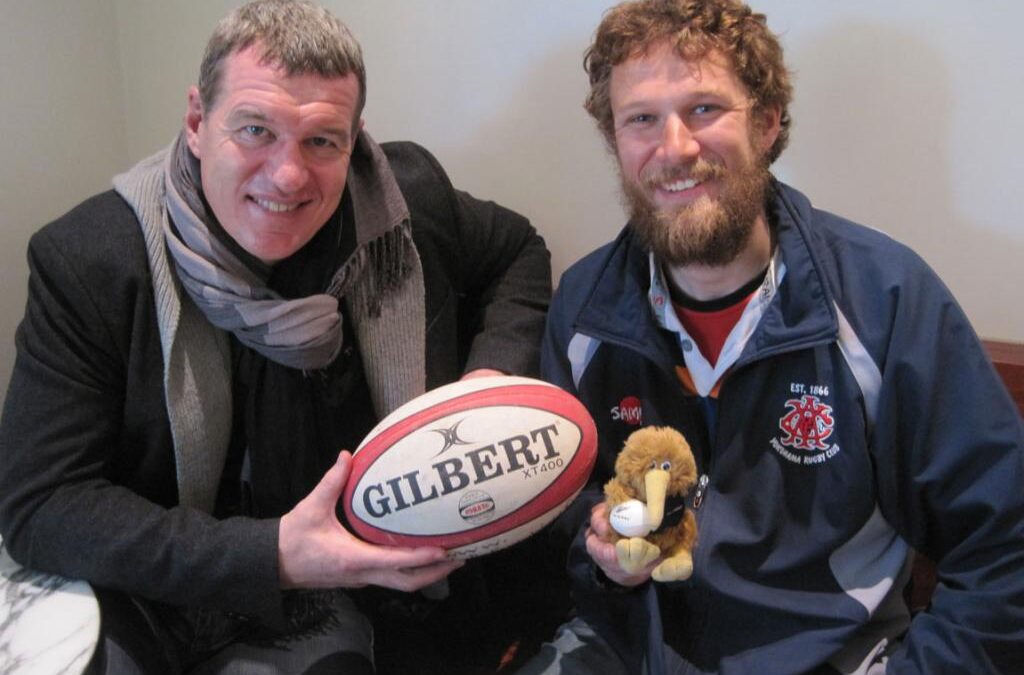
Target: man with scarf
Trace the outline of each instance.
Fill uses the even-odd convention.
[[[349,453],[378,420],[402,403],[434,386],[478,374],[533,373],[550,287],[549,253],[525,218],[455,190],[432,155],[409,142],[378,146],[362,128],[367,83],[359,45],[338,18],[306,1],[256,0],[224,18],[208,43],[197,87],[190,89],[184,130],[168,148],[114,179],[114,188],[85,202],[35,235],[29,247],[29,297],[0,434],[0,528],[10,555],[28,567],[91,581],[100,600],[104,633],[96,664],[110,672],[181,672],[200,665],[211,672],[249,672],[260,662],[276,672],[303,672],[315,665],[346,673],[372,672],[372,629],[347,590],[370,585],[407,592],[438,584],[460,565],[439,549],[379,548],[353,538],[336,516],[336,503],[350,471]]]

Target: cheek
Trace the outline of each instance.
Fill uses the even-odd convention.
[[[221,215],[217,212],[226,209],[227,196],[231,191],[228,186],[227,173],[218,161],[207,159],[200,164],[202,186],[207,200],[219,219]]]
[[[620,142],[617,146],[617,156],[621,170],[624,176],[628,178],[637,178],[643,165],[643,154],[634,144],[624,143]]]
[[[659,153],[660,143],[650,138],[638,138],[634,137],[620,140],[618,147],[618,153],[619,161],[625,175],[630,178],[638,180],[643,176],[645,171],[652,171],[663,167],[663,162]]]
[[[241,148],[228,144],[219,147],[217,152],[206,152],[207,159],[202,162],[203,167],[209,166],[211,174],[220,179],[224,183],[220,189],[231,189],[248,180],[259,173],[266,164],[265,154],[251,149]]]
[[[318,181],[325,201],[336,204],[340,199],[346,183],[349,164],[346,162],[341,168],[331,168],[319,174]]]
[[[237,169],[229,162],[223,161],[223,157],[204,161],[201,163],[204,190],[207,194],[208,199],[226,199],[237,187]]]
[[[241,213],[248,207],[247,195],[252,191],[256,170],[247,164],[236,159],[219,156],[212,161],[208,160],[201,163],[201,170],[203,189],[207,200],[214,214],[228,230],[241,217]],[[231,233],[237,239],[236,232]]]
[[[729,163],[741,165],[746,165],[760,153],[759,145],[762,141],[761,137],[754,133],[753,129],[746,125],[736,125],[735,127],[724,129],[717,133],[708,137],[704,143],[708,150]]]

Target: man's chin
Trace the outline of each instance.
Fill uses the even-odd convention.
[[[631,225],[640,242],[661,261],[675,266],[694,265],[714,267],[723,266],[735,260],[749,238],[752,222],[745,226],[732,223],[723,209],[711,200],[702,200],[700,204],[694,204],[682,209],[675,209],[668,213],[660,212],[656,213],[643,209],[634,211]]]
[[[658,208],[658,203],[648,190],[637,184],[622,181],[624,200],[631,214],[631,226],[637,237],[638,242],[663,262],[676,266],[695,265],[714,267],[724,266],[736,260],[749,241],[758,215],[763,209],[768,173],[750,169],[722,183],[723,192],[713,196],[704,194],[689,204]]]

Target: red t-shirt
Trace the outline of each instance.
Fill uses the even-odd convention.
[[[696,343],[701,353],[711,365],[715,365],[725,341],[742,314],[747,304],[756,292],[755,290],[727,308],[711,311],[702,311],[687,308],[674,302],[673,306],[680,321],[690,336]]]

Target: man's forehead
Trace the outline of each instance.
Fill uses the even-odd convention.
[[[267,56],[260,43],[256,42],[246,47],[236,50],[227,56],[222,63],[220,88],[223,89],[240,79],[254,74],[267,81],[280,83],[304,81],[321,85],[327,85],[352,81],[359,87],[358,78],[355,72],[351,71],[343,75],[324,75],[311,68],[307,70],[291,70],[280,61]]]
[[[358,104],[360,85],[355,74],[351,72],[343,76],[325,76],[318,73],[290,73],[279,64],[267,61],[253,47],[232,54],[226,59],[214,106],[228,106],[225,112],[232,115],[237,108],[250,108],[268,115],[268,106],[285,104],[301,108],[313,108],[325,112],[325,105],[343,111],[350,117]]]

